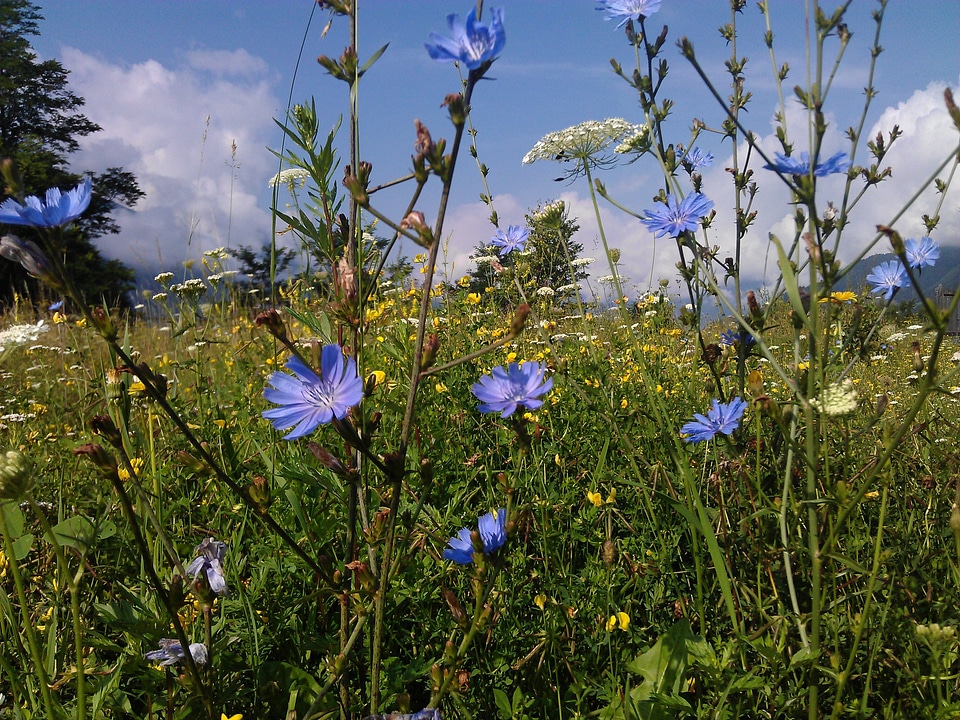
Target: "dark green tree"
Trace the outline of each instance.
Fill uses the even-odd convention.
[[[0,0],[0,159],[12,162],[19,178],[18,187],[4,187],[2,199],[10,196],[43,195],[50,186],[67,190],[77,185],[83,177],[69,170],[68,157],[79,149],[78,139],[101,129],[81,113],[84,100],[68,89],[68,72],[58,60],[39,61],[30,44],[30,37],[39,35],[39,23],[42,19],[39,8],[28,0]],[[110,168],[102,173],[83,173],[92,179],[93,195],[90,206],[82,218],[63,234],[63,244],[58,249],[78,288],[89,302],[127,306],[127,293],[134,288],[134,273],[120,261],[104,259],[92,241],[98,237],[115,233],[120,229],[112,215],[118,207],[132,207],[143,195],[134,175],[119,168]],[[0,265],[0,306],[9,303],[16,291],[36,298],[39,286],[18,264],[4,261]],[[0,226],[0,234],[13,233],[24,239],[39,240],[30,228]]]
[[[249,285],[262,291],[265,297],[269,297],[272,286],[271,280],[272,268],[271,256],[272,250],[271,245],[269,241],[262,243],[259,253],[251,247],[242,245],[237,248],[227,249],[228,254],[239,261],[240,265],[239,272],[247,276]],[[277,247],[275,258],[275,272],[274,276],[278,282],[280,277],[288,268],[297,255],[295,250]]]
[[[526,226],[530,231],[523,254],[514,252],[502,257],[497,257],[496,262],[481,262],[471,274],[471,292],[481,292],[487,287],[501,287],[508,296],[515,276],[519,281],[528,294],[544,286],[554,290],[574,284],[588,276],[587,272],[574,263],[583,249],[582,244],[573,240],[573,236],[579,229],[577,222],[569,217],[569,210],[563,201],[559,200],[541,205],[525,215]],[[474,248],[473,257],[488,257],[497,255],[496,249],[488,245],[481,245]]]

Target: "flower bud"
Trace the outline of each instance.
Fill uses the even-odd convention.
[[[103,338],[109,342],[116,340],[118,336],[117,328],[112,321],[108,312],[103,307],[97,306],[90,310],[93,325]]]
[[[255,325],[259,327],[265,327],[270,334],[282,341],[287,341],[287,334],[284,322],[277,310],[271,308],[258,314],[255,319]]]
[[[103,415],[96,415],[91,418],[90,423],[91,430],[105,440],[116,449],[122,447],[122,435],[114,422],[109,416]]]
[[[435,363],[440,344],[438,334],[432,333],[428,337],[423,350],[421,362],[421,371],[430,367]]]
[[[511,322],[510,329],[510,334],[515,337],[521,334],[524,328],[525,322],[531,311],[529,304],[524,303],[516,308],[515,314]]]
[[[453,591],[444,587],[443,592],[444,598],[454,620],[459,626],[464,628],[469,625],[469,621],[462,605]]]
[[[268,481],[264,476],[256,475],[251,483],[247,484],[245,488],[249,498],[256,506],[261,515],[266,515],[272,499],[270,486]]]
[[[460,127],[464,125],[466,117],[466,110],[463,95],[459,93],[453,93],[446,96],[442,105],[448,108],[449,115],[452,122],[455,127]]]
[[[48,259],[36,244],[31,241],[23,241],[13,235],[5,235],[0,240],[0,256],[20,264],[28,274],[59,290],[61,285],[54,275],[52,267]]]
[[[333,472],[338,476],[345,477],[349,475],[349,471],[340,460],[327,450],[315,442],[308,443],[308,449],[311,453],[318,461],[322,465]]]
[[[110,479],[118,477],[118,467],[115,460],[101,445],[94,443],[88,443],[73,449],[73,454],[87,457],[97,468],[104,477]]]
[[[416,159],[422,161],[433,152],[435,145],[428,129],[418,119],[414,119],[417,138],[414,146],[414,150],[416,154]]]
[[[30,490],[33,485],[35,477],[32,464],[24,454],[17,450],[12,449],[0,454],[0,499],[18,499]]]
[[[612,566],[616,560],[616,546],[610,539],[603,542],[602,551],[602,558],[604,563],[608,568]]]
[[[410,230],[416,233],[417,237],[413,238],[420,246],[428,249],[432,247],[434,240],[432,230],[426,223],[425,217],[423,213],[419,211],[412,211],[400,222],[400,228],[404,230]]]

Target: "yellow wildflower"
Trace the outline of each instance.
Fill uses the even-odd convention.
[[[621,630],[626,631],[630,623],[630,619],[628,615],[622,611],[610,616],[606,623],[606,628],[608,632],[613,630],[618,627]]]
[[[602,495],[599,493],[588,491],[587,496],[588,501],[598,508],[602,507],[603,503]]]
[[[539,609],[543,610],[545,606],[547,598],[545,594],[537,594],[534,599],[534,603]]]
[[[467,304],[475,305],[480,303],[482,299],[480,293],[469,293],[466,298]]]

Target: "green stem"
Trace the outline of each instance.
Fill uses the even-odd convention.
[[[55,706],[50,690],[50,684],[43,658],[32,621],[29,614],[29,606],[22,577],[7,524],[4,511],[0,507],[0,532],[3,536],[4,550],[8,560],[8,566],[13,577],[18,600],[21,611],[23,626],[39,683],[41,695],[48,719],[59,717],[54,711]]]

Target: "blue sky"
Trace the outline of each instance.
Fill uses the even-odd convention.
[[[260,245],[271,233],[267,181],[279,168],[266,147],[278,147],[282,139],[271,118],[283,116],[293,83],[293,103],[315,98],[323,128],[331,127],[346,108],[345,87],[325,75],[315,60],[320,53],[338,57],[347,43],[347,25],[340,19],[321,37],[328,13],[316,10],[308,0],[167,1],[151,0],[63,0],[41,3],[42,35],[33,42],[41,57],[58,57],[71,72],[72,89],[87,99],[86,114],[105,130],[84,140],[74,165],[77,170],[121,165],[137,175],[148,196],[134,212],[121,214],[122,234],[101,243],[103,251],[149,273],[172,268],[185,259],[221,245]],[[491,169],[488,179],[502,223],[520,223],[527,208],[562,197],[579,217],[585,256],[601,257],[586,186],[554,182],[563,169],[552,162],[521,166],[521,158],[543,134],[587,120],[618,116],[639,124],[643,119],[631,90],[609,69],[611,57],[631,69],[630,47],[591,0],[503,0],[507,48],[475,94],[473,115],[481,159]],[[883,27],[875,84],[880,91],[866,119],[869,136],[898,122],[905,133],[890,157],[895,180],[867,195],[858,208],[846,253],[853,257],[872,237],[872,226],[888,222],[892,205],[909,194],[957,138],[942,109],[943,86],[958,87],[960,4],[956,0],[891,1]],[[470,2],[368,0],[360,4],[360,57],[388,42],[391,46],[361,83],[362,156],[374,164],[374,183],[385,182],[408,171],[417,117],[429,127],[435,139],[452,135],[440,103],[460,86],[455,67],[430,61],[422,45],[431,31],[446,33],[446,14],[470,10]],[[663,93],[676,101],[669,140],[686,144],[693,117],[718,128],[723,115],[674,44],[680,36],[689,36],[712,79],[725,87],[723,64],[731,52],[716,29],[731,18],[725,0],[664,0],[661,11],[648,20],[651,34],[669,26],[666,54],[671,69]],[[825,109],[831,124],[826,151],[851,150],[842,130],[859,121],[875,25],[870,16],[876,2],[855,0],[846,20],[853,35]],[[494,233],[478,195],[484,190],[473,160],[464,152],[445,233],[448,273],[454,280],[468,270],[471,249]],[[768,149],[775,149],[772,118],[777,102],[761,15],[752,1],[737,21],[741,31],[736,54],[748,57],[746,88],[755,94],[746,119]],[[602,216],[612,245],[623,250],[623,271],[637,292],[661,277],[674,278],[675,248],[653,238],[637,221],[605,207]],[[766,251],[768,231],[788,234],[786,193],[759,168],[758,223],[745,248],[749,272],[759,285],[772,268]],[[806,83],[806,1],[771,0],[777,62],[790,62],[789,86]],[[650,208],[661,178],[652,158],[605,172],[602,178],[616,199],[637,211]],[[733,149],[716,135],[702,134],[697,144],[718,158],[704,174],[704,191],[717,202],[720,221],[728,218],[733,195],[725,171]],[[959,244],[958,192],[952,191],[941,208],[940,243]],[[930,192],[898,225],[907,235],[919,233],[919,216],[937,206]],[[405,189],[377,202],[393,215],[407,203]],[[719,222],[710,242],[730,247],[729,223]],[[803,118],[796,103],[789,103],[790,123],[798,139]],[[432,195],[419,208],[432,220],[437,206]],[[595,276],[609,272],[597,263]]]

